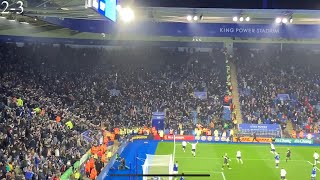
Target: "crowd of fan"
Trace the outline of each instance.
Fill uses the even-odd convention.
[[[252,51],[240,49],[235,57],[238,68],[238,82],[240,89],[240,100],[244,122],[249,123],[260,123],[269,124],[276,123],[283,124],[283,128],[285,127],[287,120],[292,121],[295,126],[296,130],[305,130],[308,132],[318,132],[318,124],[320,116],[320,111],[319,107],[320,99],[320,81],[319,64],[315,61],[319,57],[314,53],[309,51],[288,49],[281,51],[266,48],[265,50],[256,51]],[[291,99],[279,99],[278,94],[288,94]]]
[[[204,127],[212,122],[222,130],[223,126],[221,121],[222,103],[226,88],[224,54],[219,50],[214,50],[210,53],[199,53],[188,51],[167,50],[156,48],[109,50],[94,48],[77,49],[63,46],[57,47],[50,45],[27,45],[18,48],[15,44],[0,44],[0,148],[0,178],[15,179],[56,179],[91,147],[81,136],[82,132],[89,129],[96,129],[102,125],[111,131],[116,127],[151,127],[150,120],[153,111],[165,111],[167,119],[167,129],[194,129],[194,124],[190,112],[194,110],[198,113],[199,121]],[[191,96],[195,90],[208,92],[208,98],[205,102]]]

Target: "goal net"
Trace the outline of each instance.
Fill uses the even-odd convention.
[[[143,166],[142,165],[144,175],[157,174],[173,174],[173,167],[174,161],[173,163],[173,158],[172,154],[168,155],[153,155],[147,154],[146,157],[146,159]],[[174,178],[170,177],[161,177],[161,180],[171,180]],[[154,177],[144,177],[143,180],[148,180],[152,179],[153,180]]]

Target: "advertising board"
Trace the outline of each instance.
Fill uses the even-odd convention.
[[[222,142],[227,141],[227,137],[223,137],[207,136],[197,136],[196,135],[195,140],[205,142]]]
[[[291,144],[314,144],[314,140],[312,139],[300,139],[284,138],[276,138],[275,141],[275,143]]]
[[[253,141],[253,137],[240,137],[240,141],[243,142],[253,142],[266,143],[270,143],[272,142],[272,138],[265,138],[259,137],[255,138],[257,139],[257,141]],[[237,138],[235,136],[233,139],[234,142],[237,142]]]
[[[148,139],[149,136],[147,135],[136,135],[132,137],[132,140],[139,140],[144,139]]]
[[[175,137],[175,140],[182,140],[189,141],[193,141],[195,140],[195,136],[191,135],[174,135],[176,136],[172,135],[165,135],[164,138],[164,140],[174,140]]]

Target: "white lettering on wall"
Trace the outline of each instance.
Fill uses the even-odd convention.
[[[220,28],[220,33],[234,33],[234,32],[242,34],[243,33],[247,33],[252,34],[250,33],[259,34],[279,34],[280,32],[280,30],[276,28]]]

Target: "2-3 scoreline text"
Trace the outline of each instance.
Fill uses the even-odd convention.
[[[3,1],[1,2],[1,0],[0,1],[1,3],[0,8],[0,14],[5,14],[10,12],[11,11],[16,11],[17,14],[22,14],[24,12],[23,3],[22,1],[17,1],[17,2],[13,4],[9,4],[9,2],[7,1]],[[16,6],[14,7],[10,8],[12,7],[10,6]]]

